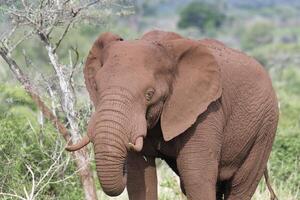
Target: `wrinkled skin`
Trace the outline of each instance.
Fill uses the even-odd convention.
[[[155,158],[160,158],[166,161],[180,178],[182,191],[192,200],[202,199],[209,200],[221,199],[234,200],[250,200],[264,172],[276,131],[278,116],[277,100],[271,84],[270,78],[259,63],[242,53],[229,48],[214,40],[190,40],[170,32],[152,31],[147,33],[140,39],[132,41],[124,41],[118,36],[108,33],[102,34],[95,42],[89,54],[84,71],[88,91],[95,106],[95,111],[89,123],[87,141],[93,142],[98,177],[105,193],[112,196],[119,195],[127,185],[130,200],[157,200],[157,183]]]

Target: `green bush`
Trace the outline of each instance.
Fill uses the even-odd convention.
[[[286,63],[288,67],[282,69],[279,77],[272,79],[277,93],[280,104],[280,116],[278,130],[272,150],[269,166],[272,177],[272,180],[275,184],[277,188],[283,188],[298,197],[294,198],[299,200],[300,182],[300,129],[300,90],[299,92],[300,84],[300,71],[297,67],[293,67],[288,63]]]
[[[286,136],[292,135],[300,132],[300,103],[299,105],[300,99],[300,70],[296,67],[286,67],[279,73],[281,74],[274,83],[277,92],[280,105],[279,133]]]
[[[248,27],[242,35],[241,40],[241,47],[246,50],[250,50],[258,46],[262,46],[268,44],[272,42],[274,38],[272,32],[274,28],[273,24],[268,22],[258,22]]]
[[[300,136],[299,132],[293,135],[289,135],[288,137],[280,135],[276,137],[276,140],[273,147],[270,163],[270,167],[272,174],[273,182],[277,183],[285,183],[289,190],[294,193],[299,192],[300,186],[300,171],[299,173],[300,165]]]
[[[212,29],[219,28],[222,24],[223,23],[225,18],[225,14],[218,9],[216,5],[211,4],[204,2],[192,2],[183,9],[180,14],[180,19],[178,23],[178,27],[184,29],[190,27],[195,27],[203,31],[211,30]]]
[[[16,87],[5,85],[0,85],[0,100],[1,106],[0,104],[0,109],[5,112],[9,110],[11,108],[15,106],[22,106],[27,107],[27,108],[32,110],[36,110],[36,106],[35,105],[32,101],[30,97],[22,88],[18,87],[14,86]]]
[[[0,102],[3,101],[0,105],[2,112],[0,112],[0,177],[0,192],[9,193],[15,193],[21,196],[25,196],[24,187],[30,193],[32,185],[32,177],[27,167],[28,165],[35,175],[36,185],[50,168],[53,164],[53,167],[36,191],[40,189],[49,180],[50,182],[41,191],[37,198],[46,200],[53,199],[81,199],[83,194],[78,177],[73,173],[77,170],[74,165],[70,160],[69,155],[64,152],[64,146],[60,137],[57,132],[51,124],[46,122],[42,127],[37,121],[37,115],[34,104],[21,88],[5,86],[1,85],[0,88],[1,93]],[[8,99],[14,99],[8,104],[2,104]],[[0,195],[0,199],[10,199],[12,198]],[[25,111],[21,112],[22,108]]]

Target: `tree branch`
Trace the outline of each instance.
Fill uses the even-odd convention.
[[[74,16],[78,16],[77,15],[80,11],[85,9],[96,4],[100,2],[100,0],[97,0],[90,2],[81,7],[80,7],[75,10],[71,10],[74,12],[72,12]]]
[[[53,50],[53,52],[56,52],[57,49],[60,45],[62,41],[68,32],[72,23],[73,23],[73,18],[67,25],[64,31],[60,37]]]
[[[20,196],[15,194],[5,193],[0,192],[0,195],[6,196],[13,197],[23,200],[27,200],[26,199]]]
[[[77,63],[78,65],[79,58],[79,54],[77,48],[71,47],[71,50],[73,50],[76,56],[75,61],[74,63],[72,60],[71,52],[69,53],[70,57],[70,65],[72,69],[70,74],[69,81],[70,83],[72,80],[73,76],[76,69]]]
[[[24,41],[30,37],[34,32],[35,31],[31,31],[29,32],[15,43],[13,46],[9,48],[8,52],[10,53],[11,52],[19,45]]]
[[[5,60],[11,70],[17,79],[22,85],[26,91],[32,98],[38,107],[42,112],[46,118],[50,120],[55,127],[57,127],[57,128],[59,132],[67,142],[70,140],[70,134],[68,130],[66,128],[52,112],[46,105],[42,100],[39,95],[35,92],[36,90],[29,80],[29,78],[23,73],[21,69],[14,60],[7,55],[8,54],[1,49],[0,48],[0,53],[1,57]]]

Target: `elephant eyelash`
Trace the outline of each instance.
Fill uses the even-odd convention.
[[[150,88],[150,90],[149,88],[145,94],[145,97],[147,101],[150,101],[152,98],[155,92],[156,91],[152,88]]]

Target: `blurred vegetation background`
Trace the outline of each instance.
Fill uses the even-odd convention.
[[[124,5],[132,7],[133,13],[125,16],[116,15],[112,12],[103,19],[99,19],[99,24],[92,23],[76,24],[67,35],[58,53],[67,63],[69,52],[63,50],[72,47],[77,47],[80,57],[80,62],[84,61],[93,42],[100,33],[110,31],[118,34],[127,39],[137,38],[148,30],[158,29],[177,32],[187,37],[199,39],[210,37],[216,38],[230,47],[239,49],[256,58],[268,71],[271,77],[279,99],[280,119],[277,134],[269,162],[270,175],[274,188],[280,200],[300,200],[300,1],[294,0],[215,0],[211,1],[205,0],[192,1],[188,0],[155,0],[151,1],[143,0],[123,1]],[[74,165],[69,155],[63,151],[64,144],[54,127],[44,119],[41,113],[13,76],[4,61],[0,59],[0,192],[13,192],[22,193],[25,187],[31,187],[31,177],[26,167],[29,163],[38,175],[42,177],[53,163],[57,164],[46,178],[49,184],[40,191],[39,199],[83,199],[83,192]],[[45,51],[41,47],[41,43],[33,38],[21,44],[13,56],[24,66],[23,70],[37,83],[42,79],[36,69],[51,73],[52,69]],[[165,164],[158,160],[159,170],[159,195],[161,200],[184,199],[180,191],[177,178]],[[88,96],[84,86],[82,68],[77,71],[74,79],[78,88],[77,94],[79,98],[78,107],[84,116],[89,115],[90,111]],[[254,200],[269,199],[269,194],[262,179],[260,185],[255,194]],[[0,32],[10,28],[0,10]],[[35,63],[35,67],[26,67],[29,61],[24,59],[24,48]],[[126,199],[126,194],[115,198],[108,198],[101,191],[98,184],[100,199]],[[83,131],[86,127],[86,117],[83,117],[80,127]],[[0,199],[15,199],[8,197],[0,196]],[[0,1],[0,8],[6,6]]]

